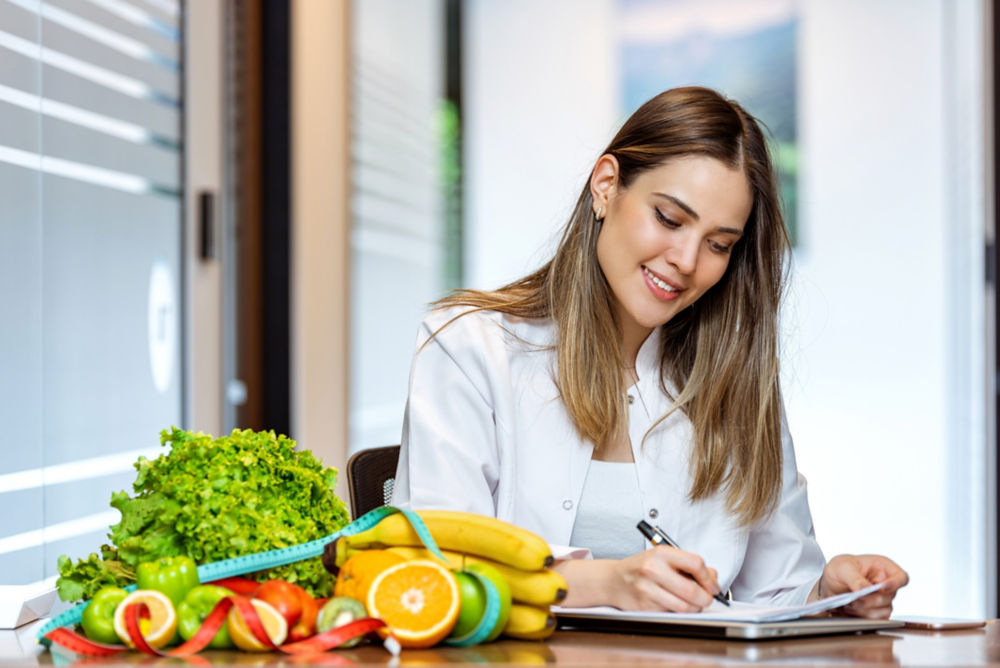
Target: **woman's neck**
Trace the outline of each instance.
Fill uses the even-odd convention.
[[[638,353],[641,347],[652,331],[652,329],[633,324],[631,327],[626,326],[622,328],[622,345],[623,363],[627,369],[635,369]]]

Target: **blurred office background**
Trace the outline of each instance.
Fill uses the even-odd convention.
[[[808,479],[816,532],[825,553],[882,552],[896,558],[912,575],[896,609],[909,614],[980,616],[997,614],[994,246],[995,219],[994,4],[989,0],[711,0],[365,0],[345,1],[0,0],[0,361],[0,571],[3,585],[37,582],[54,575],[57,555],[95,552],[118,513],[107,506],[111,492],[130,486],[136,456],[157,454],[159,430],[174,424],[219,435],[235,427],[271,428],[291,435],[341,471],[351,452],[398,441],[414,338],[427,304],[454,287],[492,288],[532,270],[545,259],[598,152],[637,104],[661,88],[685,83],[713,85],[745,103],[773,129],[796,247],[783,321],[783,388],[800,469]]]

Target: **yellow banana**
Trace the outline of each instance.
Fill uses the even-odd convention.
[[[439,547],[457,552],[485,557],[527,571],[542,570],[554,561],[547,543],[534,533],[498,519],[481,515],[454,511],[427,510],[418,512]],[[337,542],[344,541],[347,548],[384,548],[396,546],[422,547],[422,543],[410,524],[402,514],[394,514],[386,517],[371,529],[351,536],[340,537]]]
[[[512,604],[509,618],[502,635],[519,639],[534,640],[548,638],[556,629],[556,618],[548,608],[518,604]]]
[[[491,566],[500,572],[510,587],[512,599],[518,602],[534,605],[545,606],[558,603],[564,599],[567,593],[567,585],[563,577],[555,571],[548,569],[537,571],[525,571],[488,559],[472,555],[466,555],[448,550],[442,550],[451,568],[460,570],[468,563],[481,563]],[[407,559],[434,559],[433,555],[425,548],[409,547],[392,547],[387,549]]]

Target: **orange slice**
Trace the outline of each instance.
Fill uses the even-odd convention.
[[[253,634],[237,608],[235,606],[229,610],[226,622],[228,632],[234,644],[239,648],[247,651],[262,652],[270,651],[269,647],[260,642]],[[256,611],[268,636],[275,645],[280,645],[286,640],[288,632],[287,621],[273,606],[262,600],[252,599],[251,603]]]
[[[139,628],[147,643],[152,647],[157,649],[165,646],[173,639],[177,626],[176,612],[170,599],[161,592],[153,590],[137,590],[128,595],[117,607],[114,614],[114,630],[121,640],[130,647],[135,647],[127,630],[125,620],[125,611],[128,606],[137,603],[145,603],[149,610],[149,618],[139,618]]]
[[[381,572],[372,582],[367,595],[366,606],[370,616],[382,619],[403,647],[412,648],[429,647],[446,638],[456,622],[460,608],[460,593],[456,579],[450,571],[436,562],[428,560],[412,560],[391,566]]]

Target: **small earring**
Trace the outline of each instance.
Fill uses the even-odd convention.
[[[603,207],[598,207],[597,211],[595,213],[595,219],[600,223],[603,219]]]

